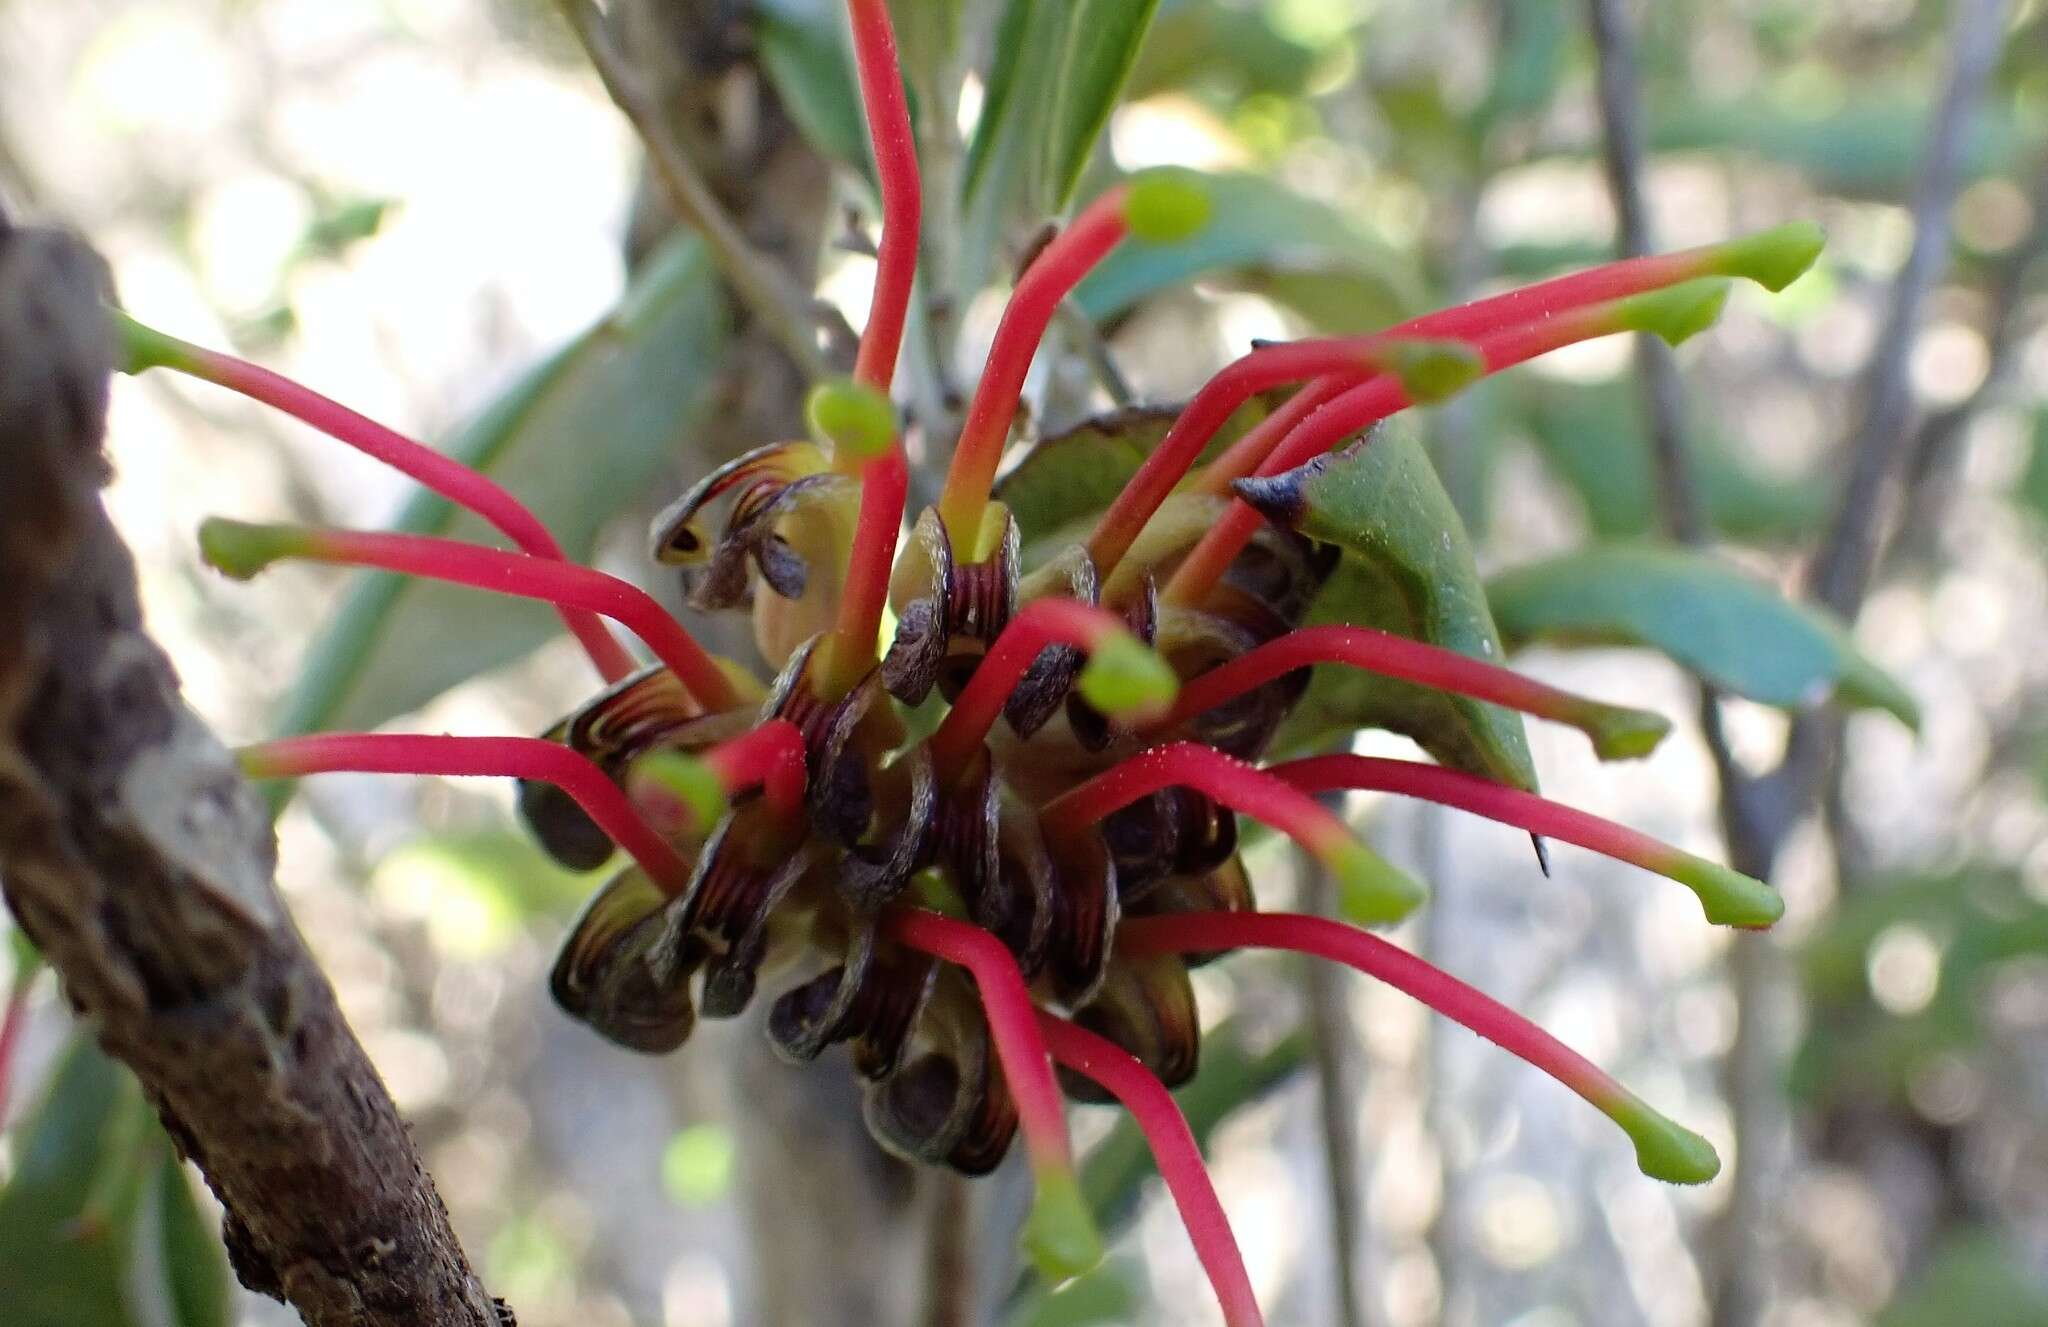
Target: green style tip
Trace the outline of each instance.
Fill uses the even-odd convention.
[[[1099,1264],[1103,1256],[1102,1241],[1072,1172],[1037,1170],[1036,1193],[1023,1233],[1024,1248],[1042,1273],[1055,1283],[1083,1274]]]
[[[1582,730],[1592,742],[1597,757],[1603,761],[1641,758],[1652,753],[1671,730],[1670,720],[1655,712],[1627,707],[1601,705],[1587,714],[1580,724]]]
[[[1462,341],[1417,339],[1397,341],[1386,347],[1388,370],[1398,378],[1406,395],[1417,404],[1433,403],[1449,398],[1484,375],[1485,359],[1475,347]]]
[[[676,831],[702,833],[718,822],[728,808],[727,792],[716,773],[702,760],[674,751],[656,751],[633,763],[627,782],[636,803],[660,812],[659,818]]]
[[[1190,239],[1207,225],[1212,210],[1209,191],[1192,172],[1167,168],[1145,172],[1129,182],[1123,209],[1124,224],[1131,236],[1151,244],[1174,244]]]
[[[1106,636],[1097,643],[1079,677],[1077,685],[1083,698],[1098,710],[1108,715],[1148,715],[1169,709],[1178,691],[1178,678],[1160,655],[1130,634],[1120,632]]]
[[[1721,1161],[1709,1140],[1667,1118],[1632,1098],[1625,1106],[1611,1113],[1635,1146],[1638,1167],[1645,1176],[1674,1184],[1695,1185],[1710,1182],[1720,1172]]]
[[[806,404],[807,419],[813,431],[839,452],[866,460],[884,454],[894,443],[897,431],[894,409],[886,395],[846,378],[821,383],[812,390]]]
[[[1418,881],[1353,839],[1326,856],[1325,863],[1337,878],[1339,912],[1343,919],[1362,926],[1388,925],[1402,920],[1427,898],[1428,890]]]
[[[1826,244],[1825,231],[1811,221],[1798,221],[1735,239],[1715,247],[1712,258],[1704,270],[1723,275],[1751,279],[1773,293],[1782,290],[1810,268]]]
[[[304,528],[290,525],[253,523],[214,516],[202,522],[197,536],[202,559],[216,570],[236,580],[250,580],[277,560],[305,554],[311,543],[310,532]]]
[[[1682,283],[1665,289],[1622,300],[1617,309],[1618,324],[1623,329],[1652,334],[1675,347],[1712,325],[1718,318],[1725,306],[1732,283],[1727,278],[1707,278]]]
[[[1688,856],[1667,873],[1696,893],[1708,923],[1747,929],[1766,929],[1782,917],[1785,905],[1781,895],[1765,883],[1727,867],[1704,859]]]
[[[132,375],[157,367],[182,368],[191,362],[191,347],[178,339],[143,325],[119,309],[109,307],[109,312],[120,353],[119,371]]]

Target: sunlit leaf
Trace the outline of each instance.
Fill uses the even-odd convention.
[[[1602,546],[1514,569],[1492,579],[1486,588],[1496,616],[1511,645],[1540,640],[1571,644],[1639,645],[1657,649],[1730,693],[1783,708],[1806,708],[1834,699],[1851,707],[1878,707],[1917,727],[1918,707],[1901,686],[1860,653],[1838,622],[1816,610],[1790,601],[1769,586],[1703,553],[1630,544]]]
[[[680,237],[658,251],[615,312],[528,375],[449,442],[447,451],[486,471],[533,507],[572,558],[587,556],[603,526],[643,493],[649,478],[702,418],[729,333],[728,313],[713,267],[696,240]],[[562,630],[554,614],[539,604],[378,573],[363,574],[329,627],[309,649],[302,677],[284,707],[280,725],[285,732],[372,727],[477,674],[517,659]],[[490,543],[502,542],[479,521],[429,493],[407,504],[395,527]]]

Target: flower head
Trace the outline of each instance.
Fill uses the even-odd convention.
[[[222,572],[245,578],[284,558],[377,567],[551,602],[586,648],[605,686],[542,738],[334,734],[274,741],[243,753],[250,774],[289,778],[339,768],[521,779],[520,810],[548,852],[583,869],[629,856],[574,924],[551,978],[556,1000],[602,1035],[643,1052],[674,1049],[703,1017],[737,1015],[772,981],[769,1036],[793,1062],[847,1042],[873,1134],[893,1151],[972,1174],[991,1169],[1021,1134],[1040,1189],[1026,1244],[1057,1275],[1083,1271],[1101,1247],[1075,1183],[1060,1094],[1125,1102],[1144,1126],[1232,1323],[1259,1319],[1229,1228],[1166,1089],[1196,1073],[1201,1025],[1188,966],[1240,947],[1282,947],[1345,963],[1386,981],[1552,1074],[1619,1124],[1648,1174],[1691,1184],[1715,1173],[1713,1150],[1506,1008],[1366,931],[1418,907],[1426,888],[1375,855],[1316,795],[1367,787],[1427,798],[1617,856],[1692,888],[1711,923],[1764,927],[1782,908],[1768,886],[1528,792],[1437,765],[1336,755],[1268,764],[1265,755],[1315,667],[1363,670],[1580,728],[1603,759],[1643,755],[1668,727],[1658,715],[1569,694],[1422,641],[1350,624],[1302,625],[1341,558],[1301,517],[1327,453],[1394,413],[1572,341],[1642,330],[1680,341],[1713,319],[1732,276],[1780,287],[1813,259],[1818,233],[1796,226],[1686,253],[1621,262],[1425,316],[1375,334],[1259,346],[1214,375],[1091,529],[1030,558],[995,480],[1031,358],[1061,298],[1118,245],[1180,243],[1203,225],[1208,202],[1196,177],[1160,171],[1111,187],[1040,251],[1016,283],[932,508],[907,514],[908,468],[889,394],[918,252],[919,180],[882,0],[848,0],[885,216],[874,300],[851,379],[819,385],[807,404],[811,439],[768,444],[717,469],[656,520],[654,557],[688,567],[691,603],[709,611],[749,608],[771,679],[711,654],[649,597],[624,581],[570,563],[533,517],[493,483],[293,384],[122,320],[134,367],[165,366],[211,379],[294,413],[490,519],[521,552],[415,536],[209,521],[200,546]],[[1260,912],[1237,846],[1241,815],[1290,835],[1337,880],[1342,920]],[[1220,429],[1247,401],[1283,394],[1263,422],[1210,456]],[[627,626],[656,660],[639,667],[599,617]]]

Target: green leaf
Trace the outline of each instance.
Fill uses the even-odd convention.
[[[1228,1018],[1203,1034],[1200,1073],[1174,1095],[1198,1143],[1205,1148],[1211,1135],[1234,1111],[1255,1101],[1290,1078],[1303,1063],[1308,1047],[1307,1035],[1299,1029],[1267,1048],[1254,1050],[1247,1027]],[[1080,1172],[1083,1195],[1099,1227],[1107,1232],[1121,1226],[1134,1214],[1142,1181],[1157,1174],[1157,1167],[1142,1132],[1127,1118],[1119,1118],[1109,1134],[1081,1160]]]
[[[233,1320],[233,1290],[225,1250],[212,1225],[200,1209],[187,1168],[167,1149],[155,1180],[155,1231],[168,1321],[176,1327],[227,1327]]]
[[[1534,439],[1551,469],[1579,495],[1594,533],[1603,540],[1651,537],[1662,528],[1650,446],[1643,420],[1641,395],[1634,381],[1620,379],[1591,386],[1523,381],[1516,383]],[[1727,441],[1716,434],[1712,421],[1695,412],[1686,430],[1692,467],[1711,529],[1738,540],[1785,541],[1807,538],[1828,509],[1828,488],[1816,479],[1778,480],[1759,475],[1735,458]]]
[[[1278,31],[1267,7],[1239,7],[1206,0],[1183,2],[1167,1],[1157,14],[1126,88],[1126,96],[1135,100],[1158,93],[1199,90],[1233,104],[1261,94],[1285,97],[1302,96],[1321,56],[1329,52]]]
[[[1815,1012],[1789,1072],[1789,1090],[1800,1099],[1819,1103],[1864,1102],[1882,1096],[1905,1104],[1914,1080],[1940,1057],[1974,1054],[1986,1045],[1988,993],[2012,960],[2037,963],[2048,954],[2048,907],[2030,896],[2018,874],[2007,868],[1967,863],[1951,871],[1870,880],[1846,897],[1808,941],[1800,954],[1800,975]],[[1924,1006],[1902,1014],[1881,1006],[1872,994],[1869,975],[1872,958],[1889,934],[1908,927],[1934,944],[1940,957],[1933,990]]]
[[[1090,157],[1129,78],[1160,0],[1063,0],[1068,11],[1046,136],[1042,139],[1046,196],[1053,210],[1063,209],[1072,199]]]
[[[1325,204],[1252,174],[1200,176],[1212,208],[1206,227],[1188,241],[1172,246],[1120,245],[1078,287],[1074,296],[1088,316],[1100,321],[1114,317],[1161,290],[1179,287],[1198,277],[1227,277],[1309,307],[1301,311],[1327,330],[1359,330],[1392,324],[1420,306],[1424,293],[1412,265],[1360,224]]]
[[[964,232],[961,250],[970,262],[993,263],[1013,224],[1059,213],[1071,199],[1134,62],[1159,0],[1009,0],[998,27],[980,117],[970,140],[962,185]],[[963,272],[968,288],[978,287],[987,272]]]
[[[1309,537],[1337,545],[1345,554],[1310,612],[1309,622],[1370,625],[1498,664],[1505,654],[1479,577],[1468,535],[1409,421],[1398,417],[1382,426],[1367,445],[1355,445],[1297,473],[1303,477],[1291,523]],[[1314,670],[1309,690],[1275,736],[1274,753],[1320,748],[1360,727],[1379,727],[1409,736],[1441,763],[1531,791],[1537,784],[1521,715],[1492,705],[1351,669],[1323,666]]]
[[[1876,1319],[1877,1327],[2048,1327],[2048,1294],[2022,1252],[2011,1247],[2004,1232],[1984,1227],[1965,1227],[1948,1236],[1923,1269]]]
[[[65,1052],[38,1107],[17,1132],[17,1168],[0,1196],[0,1306],[9,1327],[226,1327],[230,1300],[224,1251],[196,1205],[186,1174],[132,1077],[80,1031]]]
[[[754,34],[763,69],[799,132],[824,157],[871,178],[872,169],[864,112],[860,99],[841,3],[818,0],[762,0],[753,7]]]
[[[1067,544],[1086,538],[1094,521],[1130,481],[1146,457],[1159,445],[1182,408],[1178,405],[1133,407],[1088,420],[1062,433],[1039,441],[996,486],[995,496],[1007,506],[1021,530],[1025,566],[1032,567]],[[1260,397],[1239,408],[1201,454],[1204,460],[1223,450],[1262,420],[1270,410],[1271,400]]]
[[[490,474],[534,508],[572,558],[587,557],[602,527],[643,492],[650,477],[701,420],[730,329],[715,270],[696,239],[681,236],[657,251],[615,312],[530,373],[447,444],[448,452]],[[284,706],[279,726],[287,734],[330,728],[369,728],[420,705],[469,677],[520,658],[561,630],[552,612],[543,605],[379,573],[363,575],[330,626],[310,649],[299,682]],[[502,542],[479,520],[424,492],[407,504],[395,528],[496,544]]]
[[[1923,149],[1928,119],[1928,106],[1910,96],[1878,93],[1815,114],[1792,110],[1766,99],[1746,98],[1740,101],[1679,103],[1663,108],[1651,124],[1650,146],[1653,151],[1706,150],[1722,152],[1746,150],[1801,171],[1821,191],[1894,201],[1909,189]],[[1963,140],[1963,172],[1966,179],[2010,165],[2022,149],[2022,135],[2009,115],[1987,113],[1975,117]]]
[[[1846,632],[1831,616],[1787,600],[1771,587],[1707,555],[1670,548],[1624,544],[1602,546],[1511,570],[1490,580],[1486,591],[1509,642],[1517,647],[1537,639],[1562,643],[1640,645],[1658,650],[1728,692],[1781,708],[1806,708],[1834,699],[1851,707],[1879,707],[1917,728],[1918,708],[1905,690],[1857,651]]]

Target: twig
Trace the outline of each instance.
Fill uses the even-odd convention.
[[[720,270],[752,314],[762,322],[808,378],[817,380],[832,372],[817,342],[822,327],[816,303],[755,249],[723,207],[611,39],[604,16],[590,0],[556,0],[607,91],[641,136],[663,193],[679,217],[702,234]]]
[[[195,1160],[227,1211],[223,1239],[243,1284],[292,1303],[313,1327],[388,1327],[424,1323],[493,1327],[510,1320],[474,1275],[404,1124],[294,928],[272,883],[276,851],[264,807],[218,741],[182,702],[170,664],[142,628],[132,560],[109,522],[97,492],[109,472],[100,448],[114,348],[102,304],[108,288],[104,265],[78,241],[52,231],[8,229],[0,220],[0,874],[8,904],[111,1053],[132,1068],[183,1154]]]
[[[1886,315],[1864,382],[1862,416],[1847,455],[1848,476],[1833,524],[1810,571],[1809,586],[1817,600],[1845,618],[1853,618],[1867,588],[1881,534],[1885,491],[1903,453],[1911,410],[1909,363],[1927,299],[1948,261],[1951,209],[1959,186],[1962,142],[2000,50],[2007,0],[1967,0],[1955,8],[1951,26],[1951,65],[1947,83],[1930,128],[1912,195],[1913,240],[1906,260],[1893,283]]]

